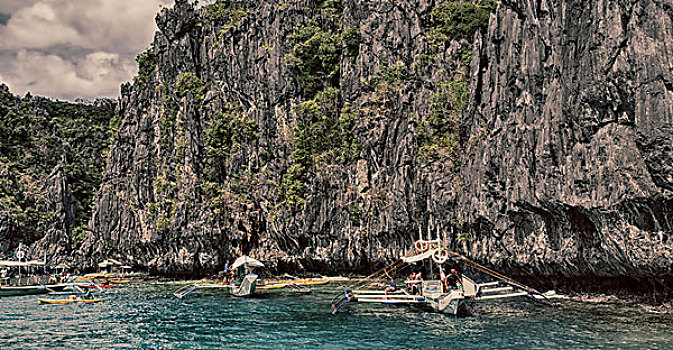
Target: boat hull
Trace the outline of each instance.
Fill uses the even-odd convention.
[[[422,287],[426,305],[435,311],[455,316],[460,314],[465,308],[465,298],[462,288],[456,288],[445,291],[441,281],[433,280],[423,282]]]
[[[114,287],[114,285],[108,284],[99,285],[93,284],[88,285],[84,284],[77,284],[78,287],[83,288],[110,288]]]
[[[0,286],[0,297],[12,296],[35,295],[47,294],[53,291],[61,291],[67,286],[62,284],[56,285],[43,285],[21,286]]]
[[[238,297],[248,297],[254,293],[256,288],[256,284],[258,276],[254,274],[247,274],[242,280],[239,286],[234,286],[231,290],[231,294]]]
[[[131,279],[110,279],[109,282],[113,284],[126,284],[130,283]]]
[[[85,304],[102,302],[105,300],[103,299],[98,299],[100,298],[92,299],[87,299],[76,297],[78,298],[62,299],[50,299],[38,298],[38,301],[43,304],[60,304],[83,303],[87,303]]]
[[[421,285],[421,294],[411,294],[405,291],[396,291],[388,293],[384,290],[369,290],[365,289],[361,290],[345,291],[343,296],[339,295],[332,300],[333,309],[333,313],[337,312],[343,306],[351,302],[405,305],[435,312],[438,312],[454,316],[460,316],[468,314],[464,294],[462,288],[456,288],[445,290],[441,281],[437,280],[430,280],[426,281],[419,281]]]
[[[437,298],[426,297],[425,300],[427,304],[432,310],[446,314],[450,315],[457,316],[464,314],[466,310],[466,307],[464,297],[450,294]]]
[[[204,291],[211,290],[216,291],[220,294],[229,295],[239,297],[249,297],[255,293],[258,276],[254,274],[248,274],[243,278],[239,284],[194,284],[185,286],[173,293],[179,298],[183,298],[189,294],[197,290]]]

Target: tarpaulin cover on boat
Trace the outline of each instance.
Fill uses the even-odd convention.
[[[246,264],[247,266],[254,267],[262,267],[265,265],[264,264],[253,258],[245,256],[244,256],[237,258],[234,262],[231,267],[231,269],[235,269],[242,265]]]
[[[99,267],[101,267],[116,266],[122,265],[123,264],[119,261],[114,259],[107,259],[98,264]]]

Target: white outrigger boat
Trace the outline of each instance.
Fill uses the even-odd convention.
[[[249,297],[257,293],[257,291],[264,291],[271,293],[280,290],[288,290],[294,294],[306,294],[311,293],[311,289],[306,287],[306,285],[315,285],[327,283],[327,281],[319,279],[284,280],[268,281],[260,281],[259,276],[252,273],[247,273],[249,268],[260,267],[264,267],[264,264],[254,258],[243,256],[235,260],[230,269],[235,271],[240,268],[239,272],[242,277],[237,282],[223,283],[212,283],[204,282],[196,283],[184,286],[174,292],[174,295],[179,298],[183,298],[193,292],[201,290],[214,290],[221,294],[239,297]]]
[[[391,264],[369,276],[360,282],[350,286],[333,298],[332,303],[333,313],[337,313],[345,306],[351,303],[372,303],[416,306],[451,315],[459,315],[468,314],[468,303],[479,301],[502,299],[518,297],[531,297],[535,299],[546,299],[546,296],[533,289],[485,267],[469,259],[442,246],[439,240],[426,241],[420,240],[414,244],[415,250]],[[429,279],[410,279],[405,281],[406,288],[402,290],[383,289],[379,282],[385,277],[389,277],[409,265],[419,262],[430,263],[432,272]],[[496,279],[496,281],[484,283],[477,283],[465,275],[450,275],[443,278],[444,263],[464,264]]]
[[[54,291],[60,291],[67,287],[69,284],[59,283],[46,274],[46,256],[42,261],[38,260],[24,260],[26,253],[23,249],[23,245],[19,244],[16,254],[18,261],[12,260],[0,260],[0,270],[2,270],[2,276],[0,276],[0,297],[9,296],[38,295],[43,294],[47,294]],[[8,275],[8,271],[17,269],[17,275]],[[25,273],[22,275],[22,268]],[[42,273],[39,272],[42,268]]]
[[[262,267],[265,265],[252,257],[242,256],[235,260],[231,267],[231,270],[236,270],[240,267],[242,267],[242,276],[238,282],[226,283],[196,283],[184,286],[174,292],[174,295],[179,298],[183,298],[189,294],[198,290],[216,290],[220,293],[239,297],[249,297],[254,293],[257,286],[258,275],[251,273],[247,273],[248,267]]]

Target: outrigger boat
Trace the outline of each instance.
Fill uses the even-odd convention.
[[[6,285],[0,286],[0,297],[9,296],[37,295],[42,294],[47,294],[54,290],[58,291],[63,289],[68,286],[65,284],[32,284],[30,285]],[[14,283],[13,281],[8,283]]]
[[[53,299],[37,298],[38,301],[43,304],[61,304],[82,303],[87,303],[85,304],[103,302],[105,299],[97,298],[87,298],[75,296],[70,296],[69,298],[63,299]]]
[[[258,276],[254,274],[248,274],[242,278],[239,284],[219,283],[197,283],[185,286],[175,291],[174,295],[179,298],[183,298],[193,292],[200,290],[215,290],[222,294],[240,297],[250,297],[254,292],[256,288],[256,283]]]
[[[20,244],[16,254],[18,261],[10,260],[0,260],[0,267],[3,271],[3,275],[0,279],[0,297],[9,296],[17,296],[46,294],[50,292],[63,290],[68,284],[57,283],[51,278],[45,274],[40,275],[39,270],[46,268],[46,257],[43,261],[35,260],[23,260],[26,254]],[[11,269],[18,269],[17,276],[12,275],[4,276]],[[21,273],[22,269],[26,272],[31,272],[29,276]]]
[[[306,294],[311,293],[311,289],[305,286],[310,285],[318,285],[330,282],[323,279],[272,280],[261,280],[257,274],[247,273],[248,268],[255,267],[264,267],[264,264],[255,259],[246,256],[242,256],[235,260],[230,268],[233,270],[241,269],[240,273],[242,276],[237,283],[216,283],[200,282],[184,286],[174,292],[174,295],[179,298],[183,298],[193,292],[201,290],[213,290],[228,295],[239,297],[249,297],[255,294],[259,291],[272,292],[283,290],[288,290],[294,294]]]
[[[535,290],[499,273],[485,267],[441,245],[439,240],[420,240],[415,242],[413,251],[390,265],[374,273],[363,280],[348,287],[332,299],[332,305],[333,313],[337,313],[345,306],[351,303],[372,303],[416,306],[438,312],[453,315],[468,314],[468,302],[502,299],[518,297],[530,297],[534,299],[546,299],[546,296]],[[385,290],[381,288],[379,282],[385,277],[389,277],[403,268],[421,261],[433,267],[430,279],[411,279],[405,281],[407,288],[403,290]],[[443,264],[448,263],[457,264],[461,263],[496,279],[495,282],[477,283],[467,276],[450,275],[443,278],[436,278],[443,276]],[[454,284],[450,283],[452,277]],[[438,269],[438,273],[433,272]]]
[[[67,291],[59,291],[51,290],[50,296],[67,296],[65,299],[64,297],[51,299],[44,298],[37,298],[38,301],[43,304],[60,304],[83,303],[95,303],[104,301],[104,299],[99,298],[92,294],[90,289],[86,291],[76,284],[70,284],[69,287],[72,287]],[[100,287],[96,285],[92,286],[97,288],[99,292],[104,291]],[[85,287],[89,289],[89,286]]]
[[[226,295],[230,295],[240,297],[249,297],[254,293],[257,286],[258,275],[250,273],[246,273],[247,267],[262,267],[265,265],[252,257],[242,256],[235,260],[231,267],[232,271],[242,267],[243,271],[243,277],[236,283],[197,283],[184,286],[174,292],[174,295],[179,298],[183,298],[193,292],[200,290],[215,290]]]

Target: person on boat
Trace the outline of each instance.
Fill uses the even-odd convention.
[[[83,294],[82,297],[82,299],[92,299],[93,297],[93,295],[90,290],[87,289]]]
[[[417,271],[414,278],[415,280],[422,281],[423,277],[421,271]]]
[[[444,273],[444,268],[440,266],[439,271],[440,269],[440,280],[444,282],[442,283],[443,289],[443,293],[444,293],[448,292],[448,288],[449,289],[446,282],[447,281],[445,271]]]
[[[230,262],[228,259],[225,263],[223,273],[223,278],[222,282],[225,284],[226,284],[230,282]]]
[[[450,289],[456,289],[461,285],[460,278],[460,277],[455,269],[451,269],[450,272],[449,276],[447,276],[445,280],[446,282],[446,286]]]
[[[413,294],[417,294],[419,291],[419,287],[418,283],[421,279],[421,273],[412,271],[409,276],[409,280],[415,282],[410,283],[409,286],[409,293]]]
[[[411,294],[413,294],[414,293],[415,283],[413,283],[407,282],[407,292]],[[414,280],[415,274],[412,270],[407,279],[407,281],[411,281]]]
[[[233,285],[237,285],[243,278],[245,276],[243,272],[244,272],[242,266],[239,266],[239,267],[233,270],[232,271],[230,283]]]
[[[394,292],[397,288],[396,289],[396,284],[394,278],[393,278],[389,275],[387,271],[385,271],[386,276],[388,277],[390,281],[390,285],[389,286],[385,288],[384,293],[386,295],[390,292]]]

